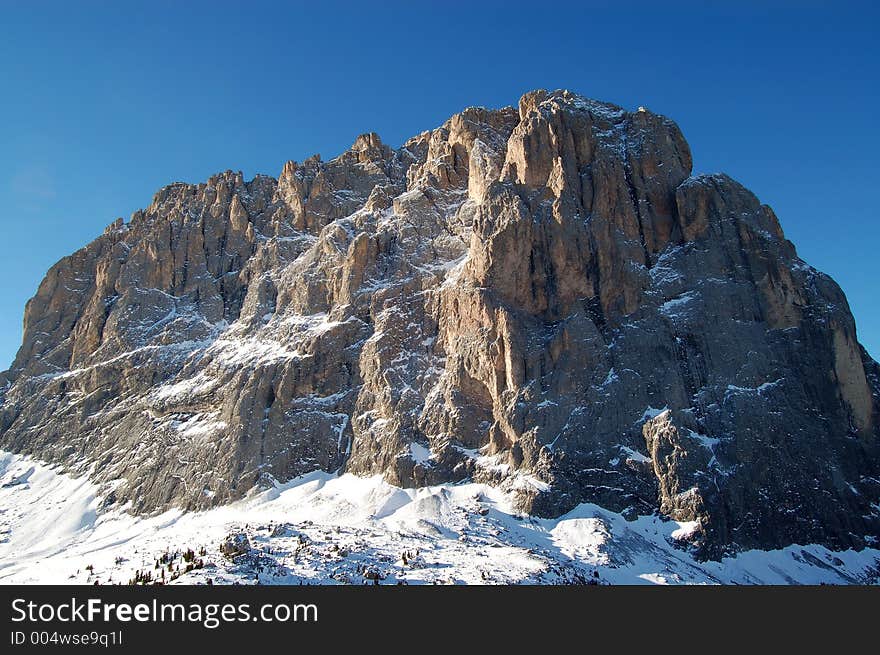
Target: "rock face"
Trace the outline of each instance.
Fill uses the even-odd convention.
[[[840,548],[865,546],[880,536],[880,368],[859,345],[846,298],[833,280],[800,261],[771,209],[727,175],[691,175],[690,149],[673,121],[642,109],[632,113],[564,91],[526,93],[515,110],[471,108],[394,150],[369,133],[336,159],[286,163],[278,179],[225,172],[200,185],[174,184],[161,190],[148,208],[110,225],[99,239],[53,266],[25,311],[23,345],[3,382],[0,447],[57,462],[107,484],[109,499],[145,513],[175,505],[194,510],[240,497],[252,488],[320,469],[382,475],[397,485],[422,485],[476,478],[515,489],[523,511],[555,516],[584,501],[631,514],[657,512],[696,524],[691,543],[706,558],[739,549],[816,542]]]

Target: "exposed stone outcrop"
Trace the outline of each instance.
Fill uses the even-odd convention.
[[[523,510],[553,516],[587,501],[630,514],[656,512],[698,524],[691,541],[708,558],[739,548],[818,542],[841,548],[865,546],[880,537],[880,376],[877,365],[858,344],[854,322],[840,287],[798,258],[772,210],[727,175],[692,175],[690,149],[673,121],[642,109],[634,112],[558,90],[523,95],[518,108],[470,108],[393,150],[373,134],[362,135],[339,158],[286,163],[278,179],[225,172],[200,185],[174,184],[159,191],[148,208],[109,226],[97,240],[53,266],[25,311],[24,341],[3,388],[0,446],[62,463],[107,484],[110,499],[147,512],[173,505],[194,509],[237,498],[253,487],[320,469],[384,475],[396,484],[419,485],[476,478],[516,489]]]

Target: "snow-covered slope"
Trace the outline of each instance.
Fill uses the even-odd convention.
[[[748,551],[719,562],[698,562],[676,543],[694,526],[644,516],[632,521],[594,505],[584,504],[558,519],[544,520],[515,514],[508,495],[496,488],[476,483],[408,489],[394,487],[380,479],[314,473],[232,504],[201,513],[167,512],[150,518],[134,517],[118,509],[103,511],[96,488],[84,479],[70,477],[26,457],[0,452],[0,583],[127,583],[139,572],[174,583],[373,583],[591,583],[608,584],[661,583],[870,583],[877,582],[880,550],[833,552],[821,546],[793,546],[777,551]],[[251,551],[231,559],[220,553],[221,543],[231,534],[246,534]],[[194,570],[188,572],[184,552],[192,549]]]

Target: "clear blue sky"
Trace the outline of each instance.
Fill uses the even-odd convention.
[[[9,365],[20,342],[22,309],[50,264],[96,237],[110,221],[149,204],[155,190],[172,181],[198,182],[226,168],[277,175],[286,159],[303,159],[317,151],[327,159],[348,147],[359,132],[375,131],[394,147],[469,105],[505,106],[532,88],[564,88],[631,108],[643,105],[676,119],[693,149],[696,172],[728,172],[776,209],[786,233],[808,262],[835,277],[849,297],[863,344],[880,357],[880,317],[876,280],[880,239],[876,197],[880,175],[878,9],[844,2],[729,3],[729,7],[700,2],[444,2],[368,4],[234,2],[0,2],[0,253],[0,369]]]

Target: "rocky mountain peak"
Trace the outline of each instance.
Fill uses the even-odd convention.
[[[286,162],[277,178],[225,171],[198,185],[178,183],[165,187],[127,224],[117,220],[95,241],[53,266],[26,308],[23,343],[1,392],[0,447],[57,462],[108,485],[108,502],[130,502],[134,511],[150,512],[171,506],[200,509],[317,469],[381,475],[404,487],[474,479],[500,485],[517,494],[523,511],[556,516],[585,501],[630,515],[657,512],[698,526],[686,538],[703,558],[739,549],[816,542],[840,549],[875,543],[879,533],[878,366],[858,344],[854,321],[840,287],[798,258],[772,210],[727,175],[692,175],[691,150],[674,121],[642,108],[632,112],[563,90],[525,93],[515,108],[469,108],[394,149],[369,132],[336,158]]]

